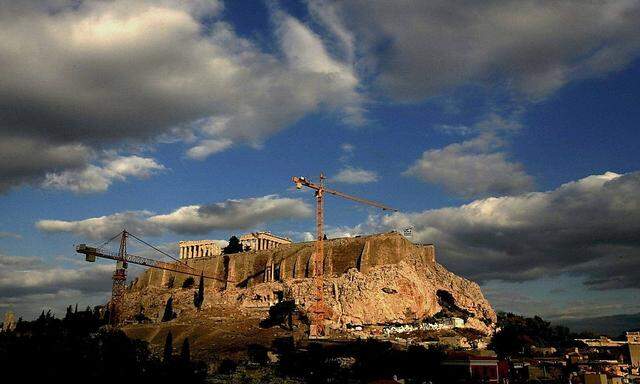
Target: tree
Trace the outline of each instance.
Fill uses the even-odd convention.
[[[223,249],[223,254],[230,254],[239,253],[243,251],[243,247],[239,240],[236,236],[232,236],[229,240],[229,244],[225,247]]]
[[[173,340],[172,333],[169,331],[166,337],[164,349],[163,354],[163,361],[167,364],[171,362],[173,353]]]
[[[175,318],[176,316],[174,312],[173,311],[173,297],[171,296],[167,301],[162,319],[162,322],[166,322],[171,320]]]
[[[191,362],[190,361],[190,346],[188,338],[185,338],[182,345],[181,354],[181,361],[187,363]]]
[[[190,288],[194,285],[194,281],[193,277],[190,276],[184,280],[182,286],[183,289]]]
[[[171,274],[167,282],[167,288],[170,289],[174,288],[175,282],[175,276]]]
[[[199,311],[204,300],[204,283],[203,272],[202,272],[200,277],[198,291],[194,293],[194,304],[197,310]]]
[[[73,316],[73,310],[71,305],[69,305],[66,310],[66,314],[65,315],[64,320],[71,320]]]

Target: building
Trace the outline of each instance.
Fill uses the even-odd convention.
[[[254,251],[266,250],[278,247],[282,244],[289,244],[293,242],[288,238],[278,236],[273,234],[269,232],[253,232],[241,236],[240,241],[243,247],[243,248]]]
[[[629,352],[630,362],[631,366],[635,368],[640,367],[640,332],[628,332],[626,333]]]
[[[214,256],[221,254],[221,249],[219,245],[212,240],[195,240],[191,241],[179,241],[179,255],[181,260],[191,259],[198,258]]]
[[[495,354],[490,351],[475,351],[474,353],[460,352],[455,351],[449,353],[442,363],[442,367],[451,383],[465,383],[469,382],[498,383],[499,381],[498,360]]]

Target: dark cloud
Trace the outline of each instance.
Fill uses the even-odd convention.
[[[265,53],[251,41],[237,35],[232,26],[220,19],[221,3],[194,1],[69,1],[17,2],[0,0],[0,140],[3,156],[0,171],[3,176],[0,191],[12,186],[41,181],[47,173],[86,167],[92,159],[87,154],[97,150],[119,150],[130,143],[152,143],[161,139],[187,140],[193,147],[186,154],[199,160],[239,142],[257,144],[305,115],[322,107],[356,120],[361,111],[361,98],[356,89],[358,82],[351,63],[336,60],[329,55],[321,38],[305,25],[280,11],[273,15],[277,54]],[[213,22],[207,29],[198,22],[205,15]]]
[[[24,315],[29,318],[44,308],[52,308],[57,309],[59,315],[61,309],[68,305],[79,302],[94,304],[98,301],[96,297],[104,299],[111,286],[111,276],[113,272],[113,265],[104,265],[96,264],[74,268],[65,268],[48,264],[41,258],[20,256],[0,255],[0,313],[9,310],[15,310],[20,316]]]
[[[397,99],[415,101],[461,85],[470,84],[501,84],[515,89],[533,98],[543,97],[572,80],[583,77],[596,76],[623,68],[640,54],[640,3],[636,1],[609,1],[587,2],[577,0],[565,1],[506,0],[502,1],[408,1],[394,2],[354,0],[346,2],[335,2],[347,24],[358,38],[370,66],[377,75],[377,84]]]
[[[640,261],[640,171],[623,175],[611,173],[591,176],[565,184],[552,191],[528,193],[516,196],[477,200],[462,206],[429,210],[418,213],[402,213],[370,218],[368,222],[352,229],[353,233],[358,233],[413,227],[414,241],[436,243],[439,258],[445,265],[462,274],[481,281],[493,280],[522,281],[565,273],[586,276],[586,285],[594,289],[640,288],[640,281],[636,275]]]

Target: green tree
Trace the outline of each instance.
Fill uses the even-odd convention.
[[[232,236],[229,240],[229,244],[225,247],[224,247],[222,252],[225,254],[230,254],[239,253],[243,251],[243,247],[239,240],[236,236]]]
[[[199,282],[198,291],[194,293],[194,304],[198,311],[199,311],[201,307],[204,300],[204,282],[203,273],[202,271]]]
[[[175,318],[176,317],[174,312],[173,311],[173,297],[171,296],[167,301],[162,319],[162,322],[166,322],[171,320]]]
[[[173,353],[173,340],[172,333],[169,331],[166,337],[164,349],[163,354],[163,361],[167,364],[171,362]]]

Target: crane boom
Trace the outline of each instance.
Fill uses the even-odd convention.
[[[371,200],[366,199],[357,197],[350,195],[334,190],[327,188],[323,190],[327,193],[360,203],[372,206],[385,210],[397,212],[399,210],[384,205]]]
[[[122,256],[110,252],[106,252],[96,248],[88,246],[85,244],[76,245],[76,252],[79,253],[85,254],[87,261],[95,261],[96,257],[113,260],[120,262],[130,263],[179,273],[194,276],[200,276],[201,274],[194,269],[184,264],[172,263],[165,262],[127,253]],[[215,277],[202,274],[203,278],[225,282],[226,280]]]
[[[316,184],[303,177],[297,177],[293,176],[292,181],[297,184],[299,190],[302,185],[308,187],[317,191],[321,189],[326,193],[327,193],[367,205],[373,206],[385,210],[397,212],[398,210],[396,209],[371,200],[366,199],[354,196],[332,189],[328,188],[323,185]]]

